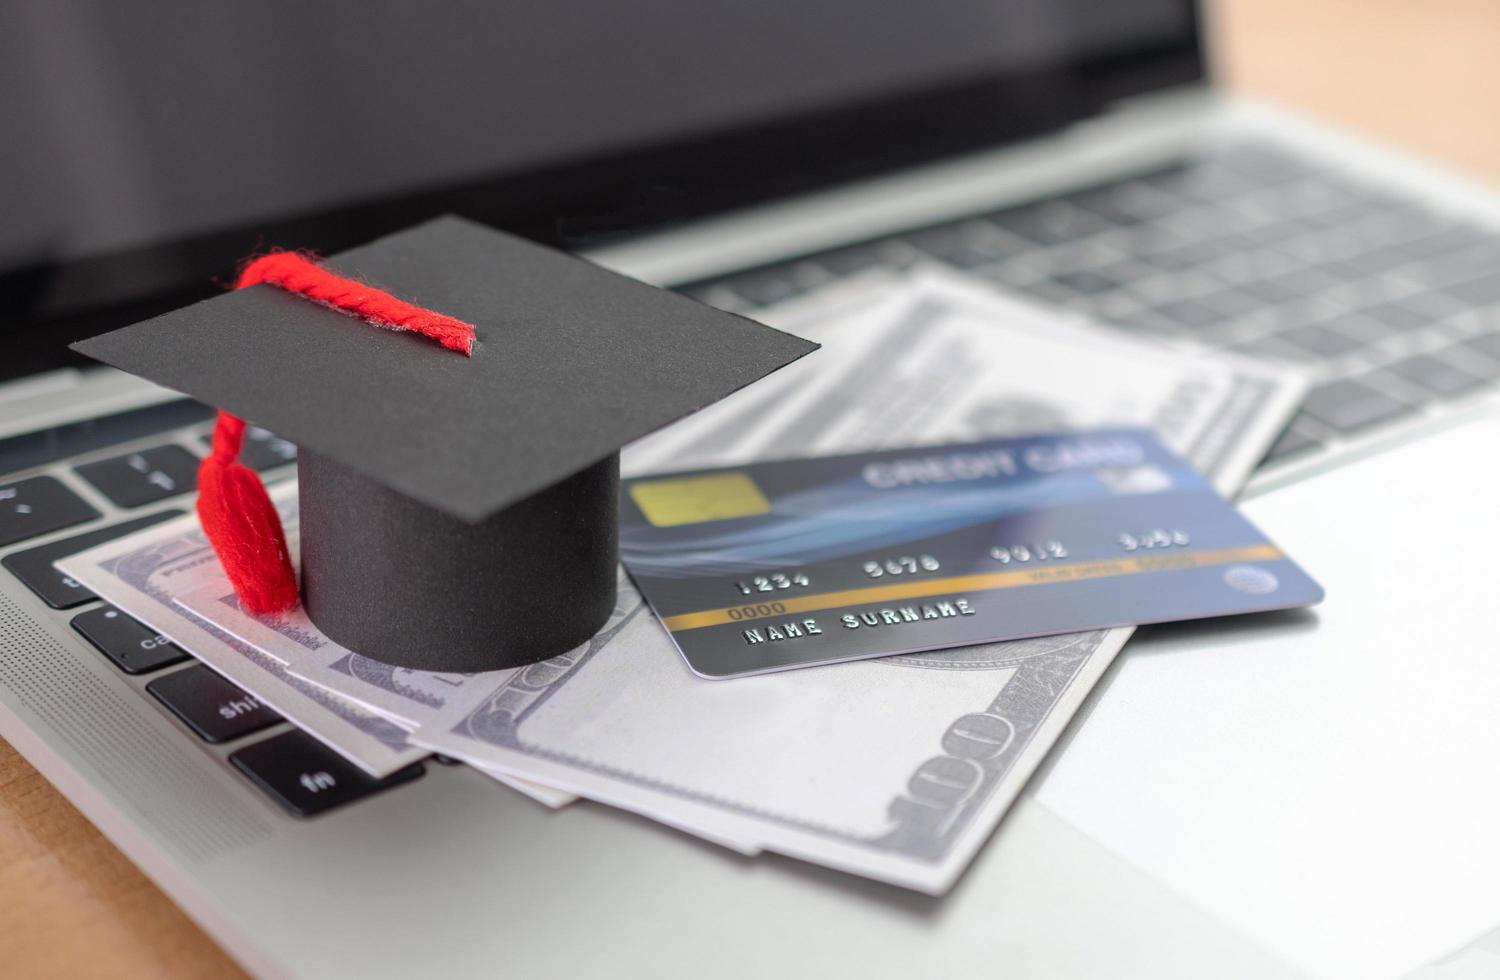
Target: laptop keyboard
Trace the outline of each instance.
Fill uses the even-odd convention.
[[[1304,407],[1262,465],[1305,458],[1437,407],[1490,390],[1500,378],[1500,235],[1390,192],[1338,175],[1315,163],[1257,146],[1235,146],[1157,172],[1050,199],[821,253],[690,287],[704,301],[740,312],[794,297],[835,278],[881,268],[903,268],[920,261],[942,262],[1012,290],[1084,313],[1129,333],[1296,364],[1317,379]]]
[[[127,677],[136,678],[141,695],[151,698],[206,747],[224,747],[223,762],[294,817],[309,817],[415,779],[425,771],[420,762],[380,780],[366,775],[305,734],[291,729],[271,707],[193,659],[187,652],[55,569],[56,560],[186,513],[181,506],[158,510],[152,506],[169,498],[181,504],[183,494],[195,488],[198,460],[210,447],[209,433],[188,431],[186,439],[146,445],[73,464],[64,458],[59,464],[127,516],[98,527],[26,547],[22,542],[100,518],[102,513],[56,476],[45,475],[0,484],[0,543],[19,546],[0,557],[0,565],[53,610],[69,610],[67,622],[80,641],[82,655],[101,656]],[[241,459],[260,470],[271,470],[295,461],[296,447],[264,430],[250,427]],[[133,426],[115,425],[106,419],[100,429],[137,433],[209,416],[202,406],[170,402],[171,408],[132,411]],[[21,449],[36,456],[47,451],[47,441],[21,436]],[[82,431],[90,448],[101,447],[92,428]],[[14,450],[15,440],[6,440],[3,449]]]
[[[938,261],[1003,287],[1076,310],[1129,333],[1295,363],[1317,379],[1300,412],[1263,461],[1265,467],[1336,451],[1345,442],[1492,390],[1500,380],[1500,235],[1262,146],[1222,149],[1168,169],[1013,208],[818,253],[686,287],[689,293],[737,313],[781,302],[842,277]],[[204,407],[178,401],[0,441],[0,456],[12,470],[49,464],[55,472],[0,483],[0,565],[73,627],[81,656],[103,656],[205,748],[294,816],[310,816],[421,776],[421,763],[380,781],[368,777],[310,737],[289,727],[271,709],[51,567],[57,559],[184,512],[199,456],[208,450]],[[243,457],[250,466],[273,472],[295,460],[295,447],[263,430],[250,430]],[[107,523],[37,544],[25,542],[103,517]],[[114,510],[107,516],[76,491],[89,487]],[[146,433],[169,431],[151,444],[138,444]],[[87,456],[60,459],[59,445]]]

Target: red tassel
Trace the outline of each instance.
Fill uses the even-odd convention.
[[[245,609],[256,616],[288,611],[299,604],[298,586],[278,514],[256,472],[237,461],[247,423],[222,409],[217,416],[211,453],[199,464],[197,512],[203,529]],[[416,332],[437,341],[443,346],[472,357],[475,334],[474,325],[411,304],[359,282],[329,273],[304,256],[290,251],[267,254],[249,263],[240,275],[236,289],[267,282],[381,326]]]
[[[244,608],[254,616],[289,611],[297,606],[299,599],[297,581],[278,514],[256,472],[238,462],[246,422],[220,410],[214,431],[212,452],[200,463],[197,510],[200,522]]]

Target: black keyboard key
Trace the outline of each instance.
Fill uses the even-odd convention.
[[[1412,259],[1409,252],[1400,246],[1385,246],[1358,253],[1348,257],[1343,261],[1349,266],[1373,277],[1380,277],[1397,270],[1410,263]]]
[[[1257,358],[1285,362],[1305,362],[1311,359],[1305,351],[1292,347],[1273,335],[1262,335],[1233,345],[1232,350]]]
[[[297,450],[294,444],[261,427],[249,426],[246,431],[239,458],[246,465],[256,470],[265,470],[296,461]]]
[[[162,512],[82,534],[9,555],[0,562],[52,608],[65,609],[95,598],[90,590],[53,567],[53,563],[68,556],[182,514],[182,510],[167,510]]]
[[[195,489],[199,458],[180,446],[164,445],[76,467],[76,472],[117,505],[124,507],[135,507]]]
[[[1058,274],[1052,278],[1054,282],[1074,292],[1086,295],[1093,295],[1120,288],[1121,282],[1093,270],[1077,270]]]
[[[165,675],[147,684],[147,690],[205,741],[217,744],[233,740],[268,727],[282,720],[280,715],[253,695],[241,689],[205,665],[199,664]]]
[[[1394,420],[1412,411],[1411,405],[1359,381],[1341,380],[1320,386],[1309,393],[1304,402],[1303,409],[1307,414],[1333,429],[1344,432],[1352,432],[1374,425]]]
[[[1307,296],[1327,290],[1338,284],[1338,280],[1313,268],[1298,267],[1268,276],[1264,282],[1269,283],[1274,282],[1282,293],[1289,291],[1296,296]],[[1256,293],[1255,284],[1245,283],[1240,287],[1248,292]]]
[[[1488,333],[1471,337],[1460,346],[1476,351],[1500,365],[1500,333]],[[1479,367],[1470,360],[1471,366]]]
[[[1255,247],[1254,243],[1237,236],[1211,236],[1153,256],[1150,261],[1158,264],[1163,261],[1176,264],[1176,268],[1187,268],[1200,266],[1232,256],[1246,253]]]
[[[1478,389],[1486,384],[1485,379],[1458,366],[1430,355],[1416,355],[1390,365],[1385,369],[1439,397],[1453,397]]]
[[[1249,230],[1262,224],[1259,219],[1234,207],[1210,205],[1195,208],[1183,213],[1180,220],[1215,239],[1229,234],[1242,237]],[[1244,245],[1253,241],[1258,243],[1258,239],[1240,237],[1239,244]]]
[[[0,547],[99,517],[100,513],[54,478],[43,476],[0,485]]]
[[[1248,280],[1239,284],[1239,289],[1246,294],[1264,303],[1276,304],[1290,301],[1306,294],[1293,286],[1276,278]]]
[[[1244,143],[1218,149],[1205,156],[1206,165],[1218,166],[1256,178],[1257,182],[1269,184],[1282,182],[1298,178],[1319,176],[1313,164],[1303,158],[1266,146]]]
[[[1475,305],[1488,305],[1492,303],[1500,302],[1500,273],[1445,286],[1444,292],[1466,304]]]
[[[418,778],[425,772],[421,763],[416,763],[382,779],[371,777],[304,732],[294,731],[262,741],[229,755],[230,762],[294,816],[308,817]]]
[[[253,469],[262,471],[296,461],[297,450],[294,444],[261,427],[247,426],[239,457],[240,462]],[[212,446],[212,433],[205,435],[202,440],[207,452]]]
[[[1059,285],[1051,279],[1042,279],[1015,287],[1050,304],[1062,304],[1078,299],[1077,294]]]
[[[804,291],[804,287],[795,280],[789,267],[779,266],[771,269],[740,275],[724,283],[736,294],[755,306],[769,306],[797,296]]]
[[[869,270],[881,268],[889,265],[878,242],[851,246],[812,256],[812,261],[839,276],[850,276]]]
[[[1441,292],[1429,291],[1403,296],[1399,303],[1422,315],[1427,316],[1431,322],[1452,317],[1469,309],[1465,304]]]
[[[1150,175],[1142,179],[1163,193],[1200,202],[1214,202],[1226,199],[1255,189],[1257,182],[1213,164],[1199,161],[1174,171]]]
[[[1000,249],[987,247],[988,241],[982,244],[961,224],[952,224],[910,233],[904,237],[907,242],[921,251],[955,267],[968,269],[994,262],[1001,257]]]
[[[706,285],[688,285],[671,287],[677,292],[705,305],[714,306],[721,300],[719,290],[716,284],[711,283]],[[211,449],[212,439],[211,434],[204,437],[205,444]]]
[[[1204,328],[1221,322],[1227,319],[1226,315],[1220,311],[1197,300],[1177,300],[1156,307],[1154,312],[1160,317],[1190,329]]]
[[[1320,323],[1310,323],[1281,332],[1279,336],[1285,340],[1312,353],[1329,358],[1342,356],[1350,353],[1363,346],[1361,341],[1327,325]]]
[[[1363,311],[1357,311],[1350,314],[1339,314],[1329,318],[1319,320],[1317,324],[1327,327],[1367,345],[1387,339],[1395,334],[1396,330],[1380,320],[1362,315]]]
[[[1323,226],[1324,228],[1356,231],[1365,230],[1355,227],[1380,213],[1370,202],[1357,200],[1339,200],[1335,197],[1325,197],[1313,205],[1305,216],[1311,221]],[[1372,239],[1368,233],[1363,236],[1367,241]]]
[[[1241,232],[1248,240],[1262,246],[1272,246],[1282,244],[1314,229],[1304,220],[1293,219],[1291,220],[1281,220],[1247,229]]]
[[[1107,320],[1112,325],[1134,332],[1163,337],[1175,337],[1181,335],[1177,326],[1162,319],[1149,310],[1139,310],[1128,314],[1111,316]]]
[[[1166,272],[1177,272],[1196,264],[1197,256],[1183,255],[1183,239],[1173,233],[1170,237],[1164,236],[1140,236],[1125,243],[1124,249],[1134,259],[1159,271]]]
[[[1128,250],[1134,259],[1151,267],[1160,272],[1174,273],[1189,269],[1197,266],[1197,256],[1184,253],[1179,247],[1173,249],[1154,252],[1137,252]]]
[[[72,626],[102,653],[128,674],[146,673],[188,659],[188,655],[169,640],[112,606],[105,605],[79,614],[72,619]]]
[[[1241,318],[1257,313],[1266,308],[1267,304],[1263,301],[1236,289],[1225,289],[1199,298],[1203,304],[1219,311],[1230,318]]]
[[[1437,234],[1449,239],[1456,234],[1474,242],[1476,230],[1454,224],[1451,218],[1434,214],[1415,205],[1410,205],[1388,198],[1381,216],[1388,224],[1388,237],[1393,241],[1409,244],[1417,254],[1427,254],[1432,250],[1427,246],[1418,244]],[[1440,245],[1438,251],[1450,246]]]
[[[1407,229],[1398,229],[1396,236],[1398,247],[1404,248],[1413,258],[1427,260],[1456,256],[1475,250],[1479,253],[1471,261],[1480,262],[1483,256],[1493,260],[1496,254],[1496,244],[1492,233],[1476,226],[1446,223],[1443,219],[1427,216],[1410,221]]]
[[[1337,260],[1321,259],[1311,268],[1323,275],[1345,283],[1356,284],[1363,286],[1369,285],[1371,281],[1368,274],[1352,264]]]
[[[1425,258],[1405,273],[1410,277],[1425,284],[1445,286],[1449,284],[1458,284],[1462,292],[1468,281],[1493,272],[1500,264],[1500,244],[1490,244]]]
[[[1193,171],[1194,167],[1199,164],[1195,161],[1187,161],[1173,164],[1163,169],[1149,173],[1135,179],[1137,183],[1165,193],[1175,192],[1179,186]]]
[[[1307,453],[1319,448],[1321,444],[1315,439],[1294,428],[1287,428],[1270,448],[1261,463],[1277,462]]]
[[[1419,329],[1433,322],[1430,315],[1398,302],[1387,302],[1361,308],[1358,313],[1396,331],[1407,331]]]
[[[1127,259],[1078,270],[1074,274],[1100,277],[1113,285],[1105,290],[1136,286],[1156,275],[1156,270],[1142,261]],[[1059,281],[1067,282],[1066,274],[1059,274]],[[1094,284],[1103,288],[1103,281]]]
[[[1142,186],[1128,183],[1072,194],[1065,199],[1073,204],[1113,225],[1125,227],[1144,223],[1170,209],[1170,204],[1151,191],[1143,190]]]
[[[1060,201],[1050,201],[992,215],[991,220],[998,228],[1040,245],[1053,245],[1076,240],[1106,229],[1110,226],[1099,217]]]

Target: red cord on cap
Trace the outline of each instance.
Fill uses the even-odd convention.
[[[288,611],[298,604],[298,588],[279,517],[257,473],[237,461],[244,437],[245,421],[223,410],[218,413],[210,454],[200,463],[197,510],[202,526],[245,610],[256,615]],[[443,346],[471,357],[476,333],[473,325],[406,302],[380,290],[324,270],[301,253],[278,251],[253,260],[243,269],[235,288],[269,283],[381,326],[413,331],[438,341]]]
[[[400,330],[409,330],[438,341],[443,346],[471,357],[476,331],[472,324],[406,302],[363,283],[328,272],[302,254],[294,252],[275,252],[257,258],[246,265],[237,282],[236,289],[267,282],[340,311],[358,316],[374,324]]]

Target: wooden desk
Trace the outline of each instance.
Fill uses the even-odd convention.
[[[1230,84],[1241,91],[1293,104],[1488,177],[1500,179],[1500,139],[1493,109],[1500,83],[1500,3],[1490,0],[1225,0],[1210,11],[1214,52]],[[0,741],[0,969],[9,977],[201,977],[242,975],[230,959],[9,747]]]
[[[172,978],[243,977],[236,964],[5,742],[0,740],[0,974],[16,978],[153,977]]]
[[[1500,3],[1490,0],[1218,0],[1210,5],[1211,45],[1219,76],[1231,89],[1297,107],[1389,143],[1404,147],[1480,177],[1500,181],[1500,131],[1496,111],[1500,106]]]

